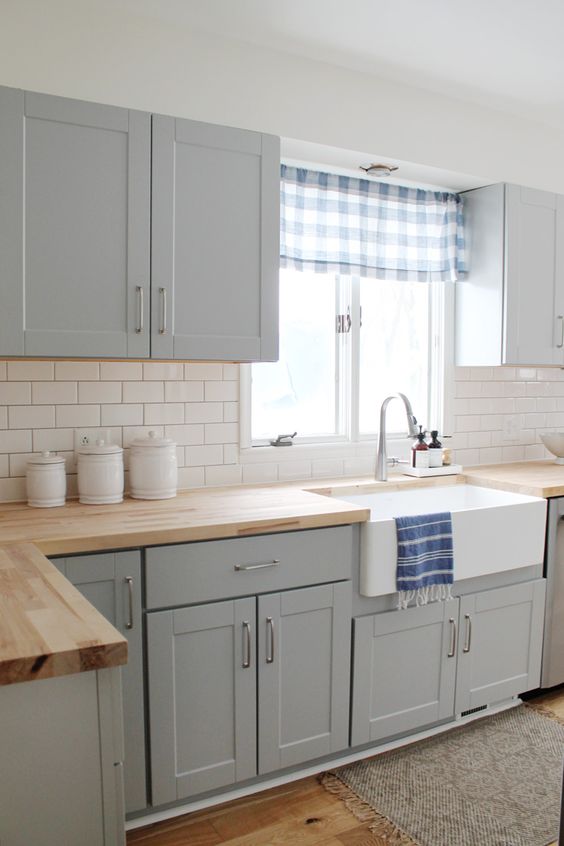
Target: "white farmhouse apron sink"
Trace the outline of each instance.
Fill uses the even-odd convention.
[[[397,491],[343,495],[335,494],[337,498],[371,509],[370,520],[361,525],[361,548],[360,593],[365,596],[378,596],[396,592],[397,541],[394,517],[450,511],[452,515],[455,581],[536,565],[543,563],[547,501],[540,498],[464,484],[455,484],[451,486],[433,486]]]

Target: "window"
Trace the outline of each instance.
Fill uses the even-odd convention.
[[[280,358],[277,363],[252,365],[251,390],[251,441],[253,445],[264,445],[279,434],[297,432],[296,443],[356,442],[375,438],[378,430],[380,405],[387,395],[401,391],[409,397],[416,415],[425,428],[442,428],[444,283],[399,282],[284,269],[280,276]],[[405,413],[400,403],[392,403],[388,413],[388,433],[406,434]]]
[[[452,283],[465,271],[465,251],[461,197],[449,192],[426,190],[281,165],[281,193],[280,362],[251,365],[251,422],[242,420],[242,446],[263,445],[280,434],[297,432],[297,443],[355,443],[376,438],[381,403],[390,393],[405,392],[423,427],[443,429],[443,399],[445,376],[446,314],[452,307]],[[389,406],[388,433],[401,435],[407,430],[403,406],[395,403]]]

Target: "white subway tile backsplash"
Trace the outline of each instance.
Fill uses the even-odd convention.
[[[164,400],[167,402],[203,402],[204,396],[204,386],[202,381],[170,381],[164,383]]]
[[[45,450],[51,451],[70,450],[74,448],[74,428],[54,428],[52,429],[34,429],[32,439],[33,440],[32,447],[34,452],[41,452]]]
[[[238,400],[239,390],[238,382],[224,381],[219,382],[205,382],[205,401],[234,401]]]
[[[263,464],[250,464],[243,466],[242,480],[244,484],[262,484],[274,482],[278,481],[278,465],[274,463],[267,463]]]
[[[9,381],[45,381],[53,380],[54,376],[54,366],[53,362],[39,361],[9,361],[7,364],[7,377]]]
[[[59,381],[85,381],[98,380],[100,377],[100,366],[98,362],[81,362],[63,361],[55,363],[55,378]]]
[[[293,461],[282,461],[279,465],[279,481],[290,481],[311,478],[312,472],[311,462],[306,460],[297,460]]]
[[[100,405],[61,405],[56,407],[56,426],[64,428],[69,427],[75,428],[80,427],[95,427],[100,425]]]
[[[0,430],[7,428],[8,424],[8,415],[6,406],[0,406]]]
[[[224,422],[239,422],[239,402],[224,402],[223,405],[223,418]]]
[[[223,463],[223,445],[219,444],[212,445],[190,446],[185,446],[185,462],[187,466],[219,465]]]
[[[143,380],[159,380],[157,381],[174,380],[179,381],[183,379],[184,375],[184,364],[176,362],[143,362]]]
[[[9,455],[0,455],[0,478],[4,478],[9,476]]]
[[[338,476],[343,475],[344,470],[343,461],[342,459],[320,459],[312,461],[312,476],[315,478]]]
[[[5,362],[0,362],[0,381],[5,381],[7,378],[7,362],[3,361]]]
[[[198,402],[196,403],[185,403],[185,421],[188,423],[212,423],[224,421],[224,404],[220,403],[210,403]]]
[[[238,430],[238,425],[235,423],[212,423],[208,424],[205,424],[205,443],[236,443],[239,437]]]
[[[12,405],[8,407],[8,425],[10,429],[48,428],[55,426],[55,406]]]
[[[223,380],[223,365],[218,363],[186,363],[184,367],[184,378],[188,380],[202,381]]]
[[[100,424],[103,426],[132,426],[144,424],[143,404],[119,404],[109,404],[101,405],[101,417]]]
[[[231,465],[227,466],[205,466],[205,482],[206,486],[220,486],[241,484],[242,480],[242,467],[239,465]]]
[[[179,469],[178,474],[178,486],[179,490],[185,490],[195,488],[204,487],[205,483],[205,468],[203,467],[184,467]]]
[[[32,382],[32,403],[35,405],[48,404],[46,405],[69,404],[77,402],[77,382]]]
[[[165,399],[164,382],[160,381],[130,381],[123,384],[122,399],[123,403],[163,403]]]
[[[140,362],[100,362],[100,379],[107,381],[142,381],[143,377],[143,364]]]
[[[195,445],[204,444],[204,425],[200,424],[185,424],[183,425],[169,425],[165,426],[165,436],[170,438],[178,444],[183,445]]]
[[[7,430],[0,432],[0,454],[7,454],[28,452],[32,452],[32,435],[31,430]]]
[[[110,381],[87,381],[78,383],[78,401],[82,404],[100,404],[104,403],[109,404],[121,403],[122,399],[122,383]]]
[[[26,485],[25,478],[0,478],[0,501],[11,502],[16,502],[26,500]]]
[[[23,404],[27,404],[31,403],[32,389],[32,384],[29,382],[6,382],[0,382],[0,405]],[[48,387],[53,387],[48,383]]]
[[[139,438],[145,438],[149,436],[149,432],[154,432],[157,437],[164,437],[164,426],[154,426],[124,426],[122,432],[123,441],[122,445],[126,448],[130,446],[133,440]]]
[[[226,443],[223,447],[223,463],[227,465],[230,464],[235,464],[239,462],[239,448],[237,444],[231,443]]]
[[[233,364],[223,364],[223,379],[227,381],[232,380],[239,380],[240,369],[239,365]]]
[[[30,453],[12,453],[9,457],[9,477],[25,477],[27,468],[27,462],[30,457]]]
[[[184,405],[181,403],[157,403],[153,404],[145,404],[144,409],[144,421],[145,425],[158,424],[180,424],[184,422]]]

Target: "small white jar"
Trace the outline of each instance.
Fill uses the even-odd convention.
[[[26,474],[26,482],[28,505],[34,507],[53,507],[65,505],[66,485],[65,462],[64,458],[48,451],[44,451],[39,455],[33,456],[27,461]]]
[[[131,444],[129,464],[129,472],[130,494],[133,498],[150,500],[171,498],[176,497],[178,477],[176,444],[170,439],[157,437],[155,432],[150,431],[148,437],[133,440]]]
[[[115,444],[108,444],[103,440],[98,440],[95,445],[80,447],[77,451],[78,487],[79,499],[81,503],[94,505],[103,504],[119,503],[123,500],[124,480],[123,449]]]

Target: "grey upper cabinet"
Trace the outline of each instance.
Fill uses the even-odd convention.
[[[255,598],[245,598],[147,614],[152,790],[153,805],[158,805],[231,784],[256,775],[256,695]]]
[[[564,197],[551,193],[508,184],[496,184],[464,193],[465,218],[469,256],[469,274],[456,284],[456,364],[473,366],[516,364],[529,365],[564,365],[564,288],[562,281],[564,270]]]
[[[139,552],[128,552],[91,554],[57,559],[52,562],[86,598],[102,614],[128,639],[128,663],[122,667],[122,686],[123,692],[125,757],[124,768],[125,809],[129,813],[143,809],[147,804],[144,708],[143,658],[141,583],[141,565]]]
[[[2,257],[0,297],[0,356],[145,357],[149,355],[148,308],[150,296],[150,115],[129,110],[0,87],[0,253]]]
[[[461,597],[460,603],[460,627],[458,643],[458,671],[455,706],[456,713],[495,703],[535,688],[540,685],[544,608],[546,581],[538,580]]]
[[[278,359],[279,186],[280,139],[269,135],[161,116],[153,116],[152,249],[152,355],[159,358],[170,358],[254,361]]]
[[[349,719],[351,582],[340,582],[264,596],[258,598],[259,726],[259,774],[267,773],[336,752],[347,747]]]
[[[456,675],[456,628],[458,620],[458,600],[431,604],[427,606],[410,608],[406,612],[391,611],[354,619],[354,657],[351,742],[353,746],[364,744],[409,731],[453,716]]]

